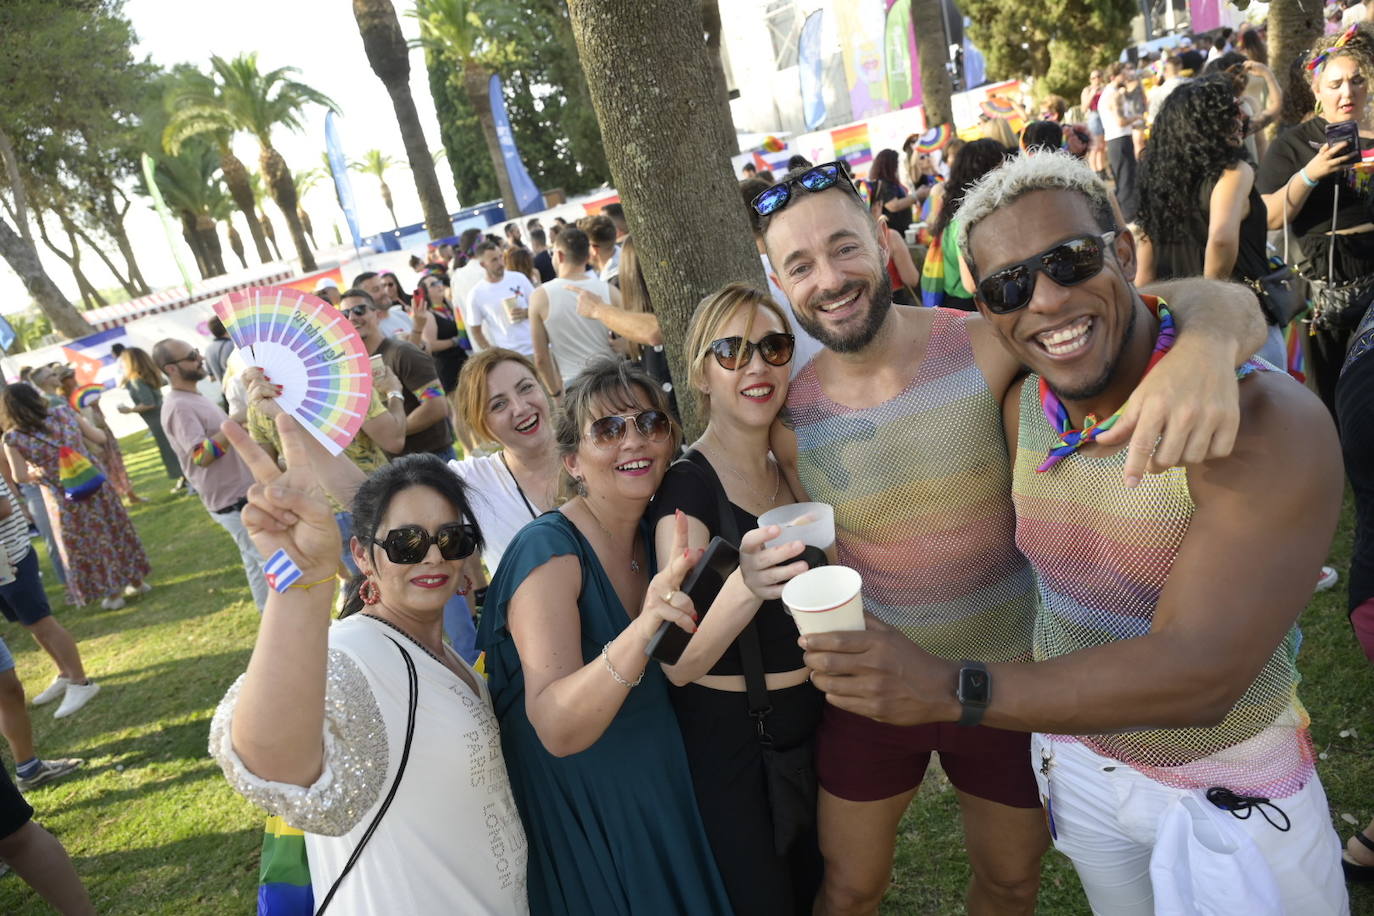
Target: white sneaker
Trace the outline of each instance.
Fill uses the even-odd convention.
[[[126,587],[123,593],[125,597],[134,598],[149,593],[152,589],[151,584],[145,582],[136,587],[131,584]]]
[[[57,700],[63,696],[71,682],[67,677],[57,675],[48,687],[31,699],[31,705],[40,706]]]
[[[1333,587],[1337,582],[1339,578],[1339,574],[1333,567],[1327,566],[1322,566],[1314,589],[1315,593],[1327,590]]]
[[[53,718],[62,718],[72,715],[83,707],[99,692],[100,688],[94,681],[90,681],[84,685],[72,683],[68,685],[63,701],[55,713]]]
[[[122,608],[126,605],[123,597],[117,596],[112,596],[101,600],[100,607],[105,610],[117,610]]]

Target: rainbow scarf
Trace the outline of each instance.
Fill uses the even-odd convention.
[[[1046,419],[1059,437],[1061,444],[1053,448],[1036,471],[1046,472],[1060,461],[1096,439],[1101,433],[1111,429],[1124,413],[1129,402],[1129,398],[1113,414],[1101,421],[1091,414],[1086,416],[1082,430],[1074,429],[1068,411],[1050,388],[1042,375],[1039,379],[1039,394]],[[1159,333],[1145,372],[1149,373],[1176,342],[1175,322],[1164,300],[1148,296],[1141,297],[1159,319]]]
[[[310,916],[315,910],[306,846],[303,833],[287,825],[280,816],[267,816],[261,856],[258,896],[258,916]]]
[[[93,463],[78,451],[62,445],[59,449],[59,482],[66,499],[73,502],[82,501],[94,495],[105,482],[105,477]]]
[[[940,235],[933,234],[922,266],[920,286],[923,307],[939,307],[943,305],[946,293],[946,287],[944,278],[945,262]]]

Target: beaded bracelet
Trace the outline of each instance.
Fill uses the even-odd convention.
[[[608,651],[611,642],[607,642],[603,647],[601,655],[607,669],[615,680],[622,686],[627,688],[632,688],[639,685],[642,681],[644,676],[644,671],[642,671],[638,678],[632,683],[623,678],[617,671],[609,658]]]

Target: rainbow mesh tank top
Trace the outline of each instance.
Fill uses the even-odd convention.
[[[1028,660],[1034,615],[1034,581],[1027,563],[1014,546],[1014,513],[1010,498],[1010,468],[998,403],[977,367],[962,312],[937,309],[926,353],[913,377],[899,394],[878,406],[855,409],[832,402],[823,392],[812,362],[792,381],[787,402],[798,441],[798,472],[810,499],[834,505],[838,560],[862,574],[865,608],[932,653],[948,659],[992,662]]]
[[[1034,659],[1045,660],[1086,648],[1149,633],[1155,608],[1195,512],[1185,469],[1176,467],[1160,475],[1148,475],[1133,491],[1122,483],[1126,449],[1112,456],[1073,454],[1041,474],[1035,470],[1058,441],[1044,415],[1034,374],[1022,384],[1017,452],[1013,464],[1013,495],[1017,518],[1016,542],[1035,569],[1040,605],[1034,629]],[[1298,791],[1313,774],[1314,764],[1307,714],[1296,696],[1298,631],[1293,627],[1252,683],[1219,725],[1072,737],[1103,755],[1124,762],[1154,780],[1177,788],[1198,789],[1221,786],[1244,793],[1280,799]]]

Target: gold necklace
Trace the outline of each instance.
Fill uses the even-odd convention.
[[[769,502],[770,508],[775,502],[780,489],[781,475],[776,462],[766,458],[767,462],[772,469],[775,482],[774,490]],[[747,492],[751,492],[751,486],[747,479],[734,467],[733,463],[722,460],[721,463],[739,480]],[[721,445],[722,455],[727,454]]]
[[[603,532],[606,535],[612,546],[616,546],[616,539],[609,530],[604,526],[591,508],[590,504],[584,499],[583,506],[596,524]],[[637,574],[642,570],[634,555],[635,551],[635,542],[632,537],[630,553],[630,560],[629,567],[631,572]]]

